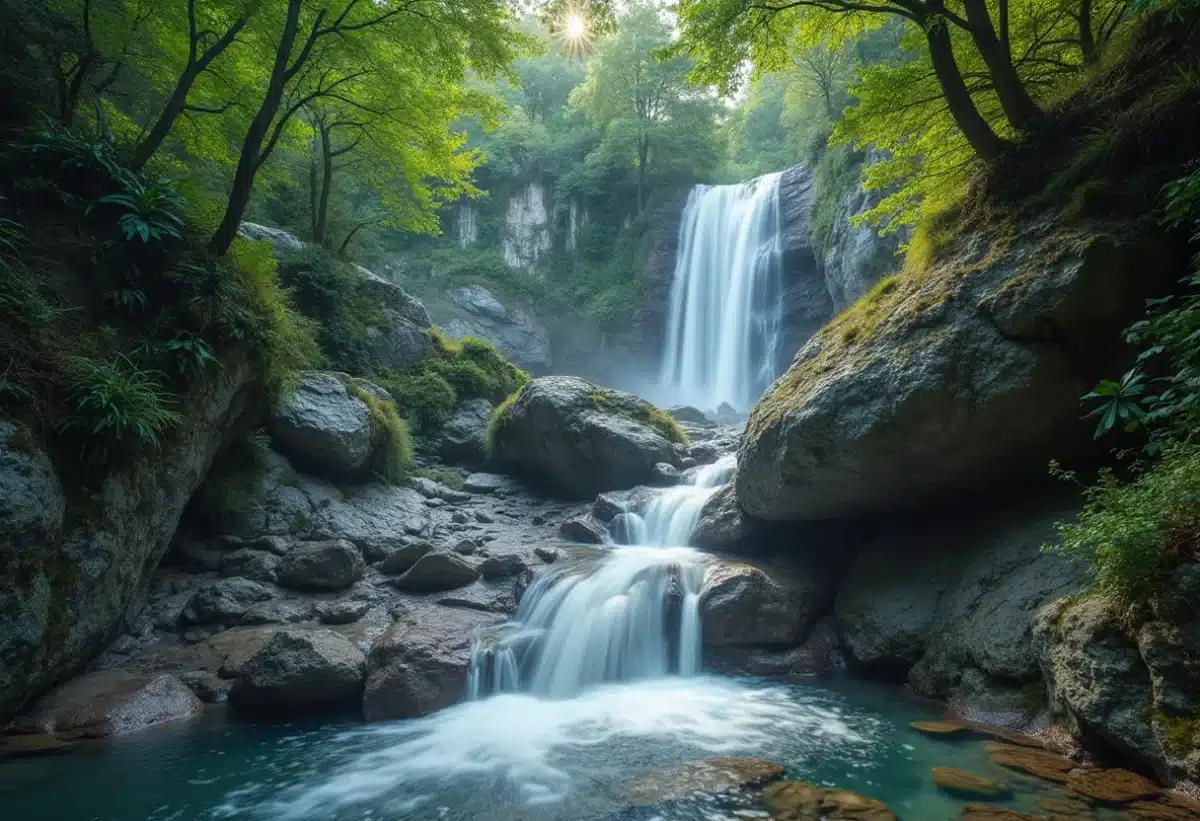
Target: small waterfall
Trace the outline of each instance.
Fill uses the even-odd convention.
[[[705,501],[733,474],[735,456],[730,455],[697,471],[691,485],[665,489],[649,505],[634,534],[637,545],[579,552],[542,571],[524,595],[514,621],[475,636],[468,681],[468,695],[472,700],[496,693],[525,692],[557,698],[571,697],[599,683],[698,674],[701,667],[700,599],[708,560],[705,555],[687,546]]]
[[[776,173],[740,185],[698,186],[692,191],[684,211],[667,318],[665,351],[660,373],[660,389],[668,402],[712,408],[724,401],[743,411],[748,410],[775,378],[777,340],[780,322],[781,259],[780,174]]]

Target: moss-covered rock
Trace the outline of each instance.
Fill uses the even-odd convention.
[[[628,488],[651,482],[657,463],[680,464],[687,438],[677,422],[658,408],[633,395],[601,387],[579,378],[558,376],[537,378],[496,409],[487,431],[492,458],[565,497],[587,499],[603,491]]]

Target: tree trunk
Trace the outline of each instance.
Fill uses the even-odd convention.
[[[333,152],[331,141],[330,128],[321,125],[320,131],[322,164],[320,193],[315,222],[314,241],[322,245],[326,243],[328,216],[328,206],[331,192],[333,172]]]
[[[637,182],[637,212],[639,216],[643,213],[644,207],[644,200],[646,169],[648,160],[649,140],[647,137],[639,138],[638,155]]]
[[[155,153],[170,133],[175,121],[185,109],[188,93],[201,71],[197,66],[189,66],[181,75],[172,93],[153,126],[144,139],[133,150],[129,164],[132,169],[141,169]]]
[[[320,183],[318,177],[317,145],[315,137],[310,150],[309,176],[310,224],[310,237],[315,239],[317,231],[317,217]]]
[[[1017,131],[1025,130],[1043,113],[1033,100],[1017,72],[1009,55],[998,38],[989,13],[986,0],[964,0],[964,6],[972,37],[977,48],[988,67],[995,91],[1009,123]]]
[[[288,10],[267,89],[262,102],[247,130],[240,153],[233,184],[222,220],[209,242],[208,249],[216,256],[224,255],[237,237],[237,232],[249,202],[257,170],[260,164],[263,143],[282,101],[287,77],[289,60],[296,39],[303,0],[289,0]]]
[[[1093,7],[1092,0],[1080,0],[1078,19],[1078,33],[1082,62],[1085,67],[1094,66],[1098,61],[1099,55],[1092,27],[1092,11]]]
[[[977,109],[953,55],[950,33],[944,21],[926,21],[924,27],[933,67],[951,114],[956,123],[977,155],[987,162],[999,157],[1003,143]]]

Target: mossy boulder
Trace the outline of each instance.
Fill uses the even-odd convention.
[[[589,499],[604,491],[650,483],[660,462],[679,467],[687,439],[676,421],[650,403],[630,394],[604,388],[577,377],[553,376],[535,379],[495,411],[487,435],[493,459],[557,494],[568,498]]]
[[[1094,449],[1091,426],[1081,422],[1079,398],[1101,379],[1120,373],[1130,355],[1120,331],[1142,313],[1145,299],[1169,289],[1182,267],[1171,242],[1151,241],[1135,225],[1088,224],[1045,213],[1039,217],[955,225],[941,245],[925,254],[911,252],[907,271],[882,283],[823,329],[804,348],[751,414],[740,449],[736,485],[738,503],[753,517],[779,521],[839,518],[943,504],[959,495],[1023,477],[1044,475],[1049,454],[1067,460]]]

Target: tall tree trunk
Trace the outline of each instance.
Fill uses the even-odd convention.
[[[989,13],[986,0],[964,0],[964,7],[974,43],[988,67],[994,89],[1010,125],[1018,131],[1025,130],[1043,113],[1033,100],[1017,72],[1010,55],[998,38]]]
[[[310,152],[309,173],[310,236],[315,239],[317,232],[317,216],[320,186],[317,153],[318,149],[316,137],[314,137]]]
[[[226,253],[236,238],[241,221],[249,202],[257,170],[261,163],[263,144],[272,122],[277,114],[284,94],[290,57],[297,35],[303,0],[289,0],[288,10],[267,89],[262,102],[247,130],[240,153],[233,184],[222,220],[208,244],[209,251],[218,256]]]
[[[924,27],[933,68],[952,116],[976,154],[987,162],[1000,156],[1003,143],[979,112],[972,99],[953,54],[950,33],[945,22],[937,20],[925,20]]]
[[[320,129],[322,167],[320,193],[315,222],[314,241],[320,244],[325,244],[327,235],[328,213],[328,206],[331,192],[333,172],[333,149],[331,143],[331,128],[322,125]]]
[[[637,212],[639,216],[643,213],[644,208],[646,168],[648,160],[649,144],[649,137],[639,137],[638,154],[637,183]]]
[[[1079,43],[1083,65],[1089,67],[1094,65],[1098,62],[1099,56],[1097,46],[1092,27],[1093,7],[1092,0],[1080,0],[1079,13],[1077,17]]]

